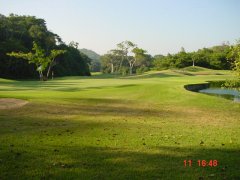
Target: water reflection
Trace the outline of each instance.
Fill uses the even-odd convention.
[[[240,102],[240,92],[236,90],[231,89],[217,88],[207,88],[205,89],[199,90],[198,92],[202,93],[209,94],[222,97],[233,100],[235,102]]]

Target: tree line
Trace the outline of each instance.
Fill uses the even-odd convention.
[[[47,77],[51,75],[57,76],[90,75],[89,65],[92,71],[98,71],[100,67],[98,57],[90,52],[96,60],[91,64],[91,59],[86,55],[78,50],[78,43],[74,42],[66,45],[58,35],[48,30],[44,19],[37,18],[34,16],[20,16],[12,14],[5,16],[0,14],[0,77],[17,79],[24,78],[36,78],[40,76],[40,78]],[[209,48],[202,48],[195,52],[186,52],[183,47],[178,53],[172,54],[151,56],[147,51],[130,41],[124,41],[116,45],[116,48],[109,51],[100,57],[101,67],[101,71],[105,73],[120,74],[124,75],[129,74],[139,74],[149,70],[161,70],[175,68],[183,68],[189,66],[199,66],[214,69],[234,69],[240,77],[239,71],[240,67],[239,61],[240,41],[233,45],[227,43]]]
[[[140,48],[135,44],[130,41],[124,41],[118,44],[117,43],[117,48],[111,50],[107,53],[101,56],[101,65],[103,73],[114,73],[123,74],[142,73],[149,70],[160,70],[176,68],[182,68],[190,66],[199,66],[212,69],[225,70],[229,70],[237,66],[234,63],[236,59],[236,56],[232,56],[233,50],[236,45],[231,45],[227,43],[209,48],[202,48],[195,52],[186,52],[183,46],[180,51],[174,54],[160,55],[156,55],[153,57],[148,54],[146,50]]]
[[[177,53],[175,54],[169,54],[165,56],[159,55],[155,56],[154,59],[154,67],[159,70],[163,69],[176,68],[183,68],[189,66],[199,66],[212,69],[223,69],[227,70],[231,69],[231,63],[228,58],[230,51],[230,45],[224,43],[224,44],[217,46],[216,46],[209,48],[202,48],[195,52],[186,52],[184,48],[180,48],[182,49]]]
[[[58,35],[48,30],[44,19],[37,18],[34,16],[20,16],[13,14],[6,16],[0,14],[0,77],[17,79],[26,78],[35,78],[39,77],[39,74],[43,76],[49,76],[49,74],[56,76],[81,75],[90,75],[89,69],[90,59],[84,54],[79,52],[77,43],[73,42],[67,45],[64,43]],[[35,60],[37,56],[39,60]]]

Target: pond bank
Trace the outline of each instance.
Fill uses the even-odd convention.
[[[199,84],[193,84],[185,85],[184,87],[185,89],[190,91],[202,93],[216,96],[221,97],[232,100],[235,102],[240,102],[240,92],[236,90],[232,89],[230,89],[222,88],[222,83],[223,85],[224,81],[213,81],[215,82],[211,82]]]

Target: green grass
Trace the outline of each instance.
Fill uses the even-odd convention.
[[[149,72],[142,75],[121,77],[97,74],[91,77],[65,77],[46,82],[32,81],[16,81],[0,79],[0,98],[7,97],[25,99],[31,103],[17,109],[0,110],[0,179],[170,179],[198,179],[202,177],[206,179],[240,179],[240,118],[240,104],[218,97],[186,91],[183,85],[198,83],[213,80],[224,80],[232,77],[228,71],[213,71],[209,70],[197,71],[169,71]],[[215,167],[201,167],[197,166],[197,160],[218,160],[219,164]],[[193,160],[193,167],[184,167],[183,160]]]

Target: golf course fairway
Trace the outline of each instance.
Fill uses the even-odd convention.
[[[0,79],[0,98],[20,99],[29,102],[20,107],[0,109],[0,179],[168,179],[240,179],[240,104],[226,99],[185,90],[183,85],[202,83],[209,81],[225,80],[233,76],[227,71],[204,70],[197,72],[182,70],[168,70],[164,71],[154,71],[140,75],[122,77],[120,76],[96,74],[90,77],[64,77],[42,82],[36,80],[20,81]]]

